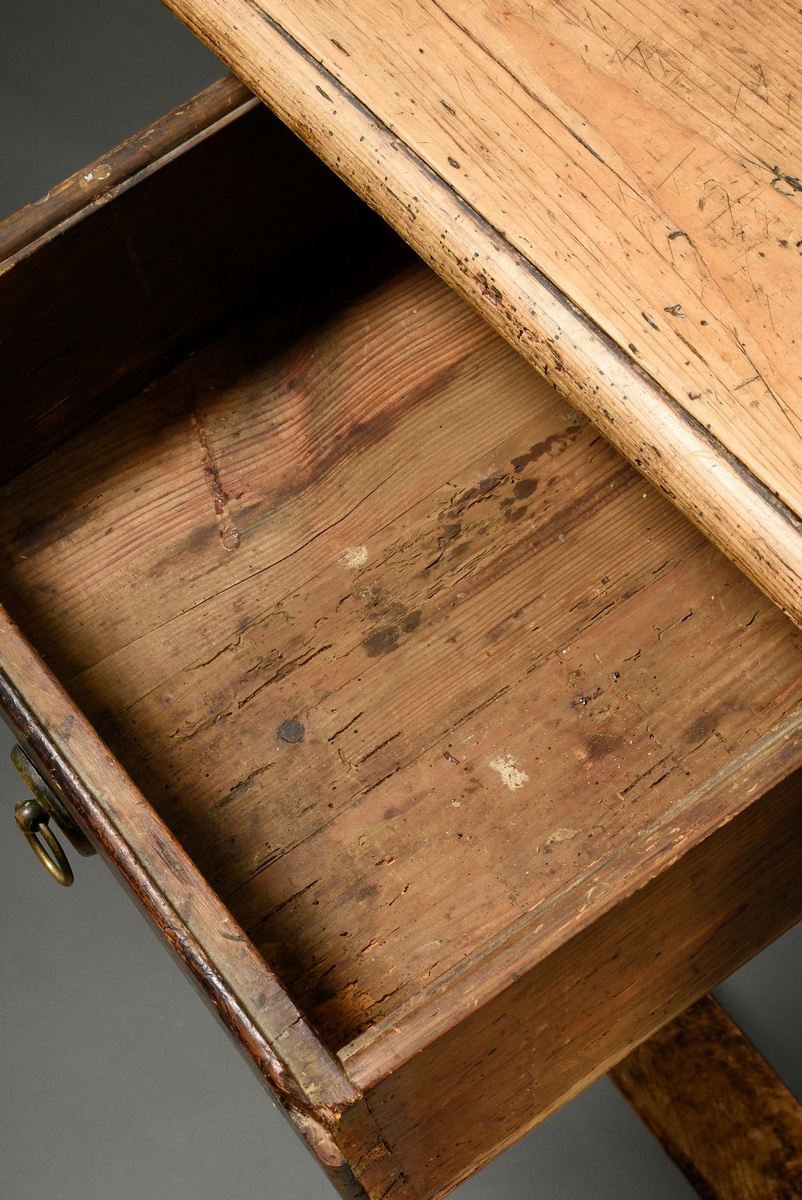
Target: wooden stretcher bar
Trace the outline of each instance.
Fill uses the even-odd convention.
[[[715,998],[706,996],[636,1049],[609,1073],[612,1081],[704,1200],[785,1200],[802,1195],[802,1106]]]

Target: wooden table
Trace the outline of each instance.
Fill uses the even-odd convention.
[[[8,719],[38,770],[131,889],[346,1196],[439,1198],[681,1011],[800,916],[800,633],[738,568],[799,617],[792,469],[754,431],[773,435],[779,406],[728,374],[742,358],[771,378],[748,310],[736,329],[743,350],[717,359],[729,311],[724,266],[692,304],[704,220],[679,210],[690,190],[667,183],[666,208],[631,198],[646,172],[613,76],[633,70],[609,54],[610,81],[528,12],[459,28],[439,8],[269,13],[250,3],[172,5],[436,270],[521,352],[513,352],[234,81],[222,82],[0,227],[5,363],[15,434],[2,451],[2,536],[9,564],[0,609],[0,697]],[[570,115],[558,80],[568,78],[565,55],[598,81],[586,94],[572,76]],[[771,204],[796,205],[793,171],[772,175]],[[666,494],[727,552],[722,555],[666,500]],[[589,417],[658,487],[647,482],[597,432]],[[725,380],[728,412],[716,407],[712,374]]]

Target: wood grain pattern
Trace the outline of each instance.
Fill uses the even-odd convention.
[[[718,1002],[709,995],[651,1037],[610,1072],[610,1078],[704,1200],[788,1200],[802,1194],[802,1107]]]
[[[7,482],[46,455],[57,456],[65,442],[196,345],[249,307],[267,272],[276,289],[260,306],[275,335],[295,273],[319,251],[306,226],[313,207],[320,237],[348,239],[356,216],[362,245],[380,256],[389,239],[378,222],[366,224],[362,207],[236,80],[226,78],[0,225],[4,413],[10,422],[0,453],[0,473],[15,508],[22,497],[18,484]],[[407,1196],[406,1185],[363,1102],[253,947],[89,724],[0,607],[0,710],[19,740],[99,849],[277,1100],[341,1195],[356,1200],[367,1193]],[[319,319],[329,300],[306,298],[307,319]],[[237,186],[243,169],[251,187]]]
[[[626,454],[795,619],[802,620],[799,347],[795,326],[800,200],[796,162],[794,55],[787,42],[761,33],[777,20],[799,33],[796,9],[782,4],[776,18],[739,5],[706,13],[640,5],[483,5],[453,9],[430,0],[414,4],[285,4],[280,0],[169,0],[169,6],[456,286]]]

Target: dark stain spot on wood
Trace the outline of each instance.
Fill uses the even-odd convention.
[[[205,549],[213,544],[215,535],[213,529],[207,525],[197,525],[187,537],[185,543],[185,548],[188,553],[194,553]]]
[[[697,718],[687,729],[685,733],[685,739],[691,744],[699,744],[712,734],[716,727],[718,720],[717,714],[713,713],[706,713]]]
[[[238,521],[242,524],[249,518],[261,515],[263,511],[263,506],[261,500],[257,501],[244,506],[238,510]]]
[[[295,718],[281,723],[278,728],[278,735],[283,741],[295,744],[303,741],[305,733],[305,726]]]
[[[11,536],[13,541],[28,543],[27,555],[31,557],[33,553],[48,549],[81,527],[86,518],[84,510],[80,509],[70,514],[61,513],[51,518],[36,520],[24,520],[18,523]]]
[[[420,609],[409,610],[405,604],[388,596],[384,589],[374,584],[368,588],[365,594],[365,614],[371,626],[369,633],[362,641],[363,648],[371,658],[394,651],[402,634],[411,634],[421,623],[422,613]],[[436,561],[442,556],[442,550]]]
[[[549,435],[546,439],[531,446],[528,452],[512,459],[512,466],[518,474],[528,465],[537,461],[542,457],[555,451],[558,453],[567,448],[576,437],[583,429],[582,425],[576,424],[569,426],[562,432]]]
[[[407,633],[413,632],[420,624],[422,613],[420,609],[410,611],[404,619],[401,625],[402,632]]]
[[[532,495],[538,486],[538,481],[534,479],[520,479],[515,484],[513,490],[513,495],[519,500],[524,499]]]
[[[377,629],[362,641],[363,648],[370,657],[377,657],[395,650],[398,642],[399,630],[397,626],[389,625]]]
[[[505,519],[510,522],[514,522],[519,520],[524,517],[528,510],[526,506],[525,506],[510,510],[505,513]]]
[[[448,161],[451,166],[456,169],[459,169],[460,164],[457,160],[450,156],[449,155]]]
[[[802,192],[802,182],[799,178],[791,176],[781,171],[777,165],[772,168],[775,177],[771,180],[771,186],[781,194],[788,195],[792,193],[781,190],[779,185],[783,184],[790,188],[792,192]]]
[[[587,743],[588,752],[591,760],[596,761],[606,757],[611,754],[621,749],[624,743],[622,738],[618,735],[598,733],[591,736]]]

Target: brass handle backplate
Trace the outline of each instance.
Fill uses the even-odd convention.
[[[95,850],[51,789],[20,747],[15,745],[11,754],[13,764],[35,796],[16,804],[15,820],[40,861],[55,880],[63,886],[70,886],[75,879],[65,854],[54,832],[48,823],[53,819],[80,855],[87,856],[94,854]]]

